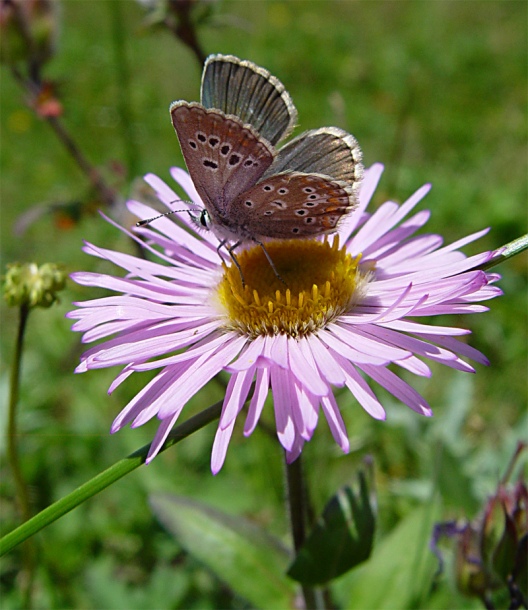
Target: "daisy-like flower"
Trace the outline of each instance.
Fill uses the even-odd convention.
[[[130,402],[112,423],[112,433],[129,424],[136,428],[156,416],[161,421],[146,461],[154,459],[189,399],[222,370],[231,373],[212,452],[212,472],[217,473],[223,465],[236,418],[249,398],[243,433],[249,437],[258,423],[267,396],[271,388],[278,437],[290,462],[298,457],[305,441],[312,438],[321,409],[336,441],[345,453],[350,449],[347,434],[332,388],[346,386],[363,408],[375,419],[385,419],[385,411],[366,379],[378,384],[420,415],[433,414],[425,399],[393,371],[392,364],[420,376],[431,376],[428,360],[463,371],[475,372],[464,358],[488,365],[483,354],[456,338],[471,331],[423,322],[418,319],[443,314],[466,314],[487,311],[481,302],[502,294],[493,284],[499,276],[476,269],[493,257],[490,251],[467,258],[459,249],[487,233],[486,229],[443,247],[440,235],[416,234],[429,220],[429,210],[412,212],[431,187],[425,184],[401,206],[388,200],[371,215],[365,211],[384,169],[378,163],[365,172],[358,208],[343,221],[336,237],[323,239],[270,241],[265,246],[283,281],[275,275],[259,246],[236,252],[245,283],[237,267],[223,265],[217,253],[218,242],[212,233],[197,236],[193,222],[183,213],[187,230],[166,216],[139,230],[143,247],[157,258],[156,262],[86,244],[86,253],[110,261],[128,272],[124,278],[97,273],[77,272],[72,277],[79,284],[106,288],[119,294],[79,303],[68,316],[77,320],[72,328],[83,333],[85,343],[104,339],[84,354],[76,372],[118,365],[124,367],[110,387],[110,392],[136,371],[160,371]],[[171,208],[180,197],[157,176],[145,177],[163,203]],[[197,205],[202,204],[187,173],[174,167],[171,175]],[[140,219],[153,216],[153,209],[131,200],[128,209]]]

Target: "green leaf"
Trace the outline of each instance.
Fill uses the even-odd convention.
[[[289,557],[286,549],[275,539],[249,521],[239,516],[235,518],[189,498],[168,494],[157,494],[150,497],[150,503],[154,512],[163,525],[176,537],[178,541],[190,554],[208,567],[235,592],[249,601],[256,608],[283,608],[292,607],[297,587],[286,577],[285,572]]]
[[[369,499],[369,492],[364,473],[360,472],[358,476],[360,483],[360,490],[357,498],[350,487],[344,487],[333,496],[326,506],[321,516],[288,571],[289,576],[306,585],[317,585],[325,583],[345,573],[369,557],[372,549],[375,526],[375,515]]]
[[[340,605],[348,610],[383,609],[389,610],[422,607],[424,599],[429,593],[434,573],[438,567],[436,558],[429,549],[429,543],[434,522],[440,519],[439,506],[432,501],[429,505],[418,508],[408,515],[381,543],[376,545],[376,550],[371,559],[336,584],[338,592],[343,591],[343,598]]]

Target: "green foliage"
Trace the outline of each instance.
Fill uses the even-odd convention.
[[[372,550],[375,526],[375,516],[364,472],[358,474],[360,492],[356,495],[352,489],[347,486],[338,491],[330,500],[288,570],[288,575],[307,586],[321,585],[332,581],[368,559]]]
[[[289,552],[277,540],[266,534],[249,521],[240,517],[236,518],[215,510],[199,502],[172,495],[158,494],[152,497],[150,502],[154,512],[165,526],[191,555],[207,566],[234,591],[249,601],[252,607],[263,608],[281,608],[292,607],[296,591],[294,585],[285,575]]]
[[[366,166],[381,160],[387,166],[374,206],[391,197],[401,202],[427,180],[434,186],[423,205],[434,212],[428,230],[444,234],[448,242],[489,225],[493,230],[468,252],[495,248],[516,237],[525,225],[527,193],[526,158],[527,5],[524,1],[480,0],[473,2],[347,2],[330,0],[245,2],[229,1],[213,3],[210,18],[197,33],[204,52],[232,53],[264,65],[286,85],[298,109],[301,130],[334,124],[353,132],[364,150]],[[445,322],[473,329],[468,341],[489,356],[492,365],[473,376],[433,366],[432,379],[411,380],[434,407],[435,418],[424,420],[376,388],[389,414],[386,422],[373,421],[343,390],[338,396],[351,440],[352,454],[341,457],[323,421],[302,454],[317,514],[337,489],[348,483],[367,452],[374,457],[379,505],[376,538],[371,559],[337,581],[333,595],[342,608],[475,608],[479,605],[455,592],[447,569],[432,587],[436,563],[427,549],[432,523],[473,513],[493,490],[526,426],[527,368],[526,256],[502,266],[504,298],[490,302],[490,313]],[[176,541],[160,527],[147,502],[150,494],[174,493],[211,506],[236,518],[246,517],[280,539],[287,539],[288,526],[283,509],[281,455],[278,443],[260,428],[247,440],[237,424],[224,469],[213,478],[208,467],[214,426],[202,431],[113,486],[37,536],[39,566],[35,589],[35,608],[252,608],[263,584],[240,569],[236,583],[225,567],[209,563],[202,548]],[[119,2],[122,40],[129,70],[128,86],[116,48],[114,0],[62,3],[60,37],[55,55],[46,65],[46,77],[57,81],[64,112],[62,119],[89,160],[126,199],[136,174],[127,172],[128,166],[168,178],[168,167],[183,164],[167,109],[173,99],[197,100],[201,68],[190,50],[163,28],[147,29],[139,2]],[[76,376],[72,373],[83,348],[63,317],[72,302],[102,296],[69,282],[58,306],[32,313],[25,344],[20,402],[21,458],[35,513],[152,439],[157,422],[109,437],[110,422],[148,379],[148,375],[130,379],[110,397],[105,392],[116,371],[96,371]],[[7,262],[65,263],[68,272],[85,269],[107,272],[111,267],[80,252],[83,238],[108,248],[132,249],[126,239],[94,213],[101,206],[85,178],[47,124],[25,105],[25,96],[7,68],[2,65],[0,173],[2,258]],[[17,577],[24,555],[20,548],[3,560],[0,578],[2,607],[23,608]],[[3,534],[18,525],[13,487],[2,444],[0,483]],[[7,373],[15,339],[16,312],[2,308],[0,391],[6,397]],[[223,385],[212,383],[185,408],[184,418],[221,398]],[[23,213],[41,215],[21,234],[14,231]],[[187,510],[185,518],[196,524],[204,515]],[[124,126],[123,97],[128,104],[128,125]],[[272,409],[265,409],[264,420],[272,425]],[[2,399],[0,430],[7,420]]]

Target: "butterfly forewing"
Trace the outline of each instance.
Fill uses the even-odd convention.
[[[351,211],[356,203],[356,195],[353,186],[345,182],[332,180],[325,176],[310,174],[288,172],[264,178],[252,188],[242,193],[233,204],[232,210],[237,217],[246,234],[254,238],[270,237],[275,238],[294,238],[311,237],[334,231],[341,217]]]
[[[226,214],[231,203],[236,197],[255,184],[272,162],[275,154],[273,148],[249,127],[234,117],[227,117],[220,111],[206,109],[200,104],[181,101],[171,104],[171,116],[190,175],[198,192],[213,219]]]
[[[201,102],[204,107],[220,109],[223,113],[238,116],[243,123],[251,125],[262,137],[275,144],[290,133],[296,123],[297,112],[289,95],[280,81],[266,70],[249,61],[241,60],[233,56],[213,55],[206,60],[202,79],[201,94]]]
[[[327,127],[305,132],[281,148],[273,164],[267,171],[265,175],[267,176],[287,171],[322,174],[337,180],[359,184],[363,174],[362,157],[358,143],[352,135],[336,127]]]

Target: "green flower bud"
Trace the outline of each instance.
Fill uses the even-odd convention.
[[[51,263],[45,263],[39,267],[36,263],[28,263],[24,264],[15,264],[8,266],[8,270],[4,278],[4,298],[10,306],[43,307],[48,307],[58,300],[57,293],[65,287],[66,274],[58,265]]]

